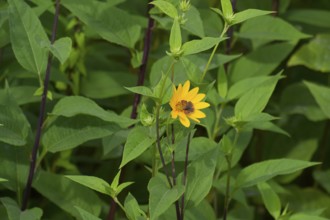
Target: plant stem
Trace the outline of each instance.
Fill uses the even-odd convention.
[[[220,43],[220,42],[216,44],[212,52],[206,65],[202,74],[201,81],[200,79],[201,83],[205,77],[206,74],[208,70],[212,60],[218,47]],[[226,22],[223,29],[221,34],[219,38],[222,38],[227,31],[229,27],[228,26]]]
[[[47,95],[48,91],[48,86],[50,78],[52,58],[52,55],[49,51],[47,65],[44,82],[42,98],[41,97],[40,109],[37,127],[37,131],[36,133],[34,145],[32,150],[30,164],[28,177],[23,196],[23,199],[21,209],[23,212],[27,207],[28,201],[30,196],[31,188],[35,172],[36,165],[37,159],[37,155],[40,143],[41,135],[42,131],[42,127],[44,119],[46,108]],[[56,0],[56,7],[53,24],[51,39],[51,45],[55,42],[58,23],[59,14],[60,10],[60,0]]]
[[[230,187],[231,175],[230,177],[232,166],[232,155],[233,149],[232,149],[231,153],[226,156],[226,159],[228,167],[227,173],[226,184],[226,190],[225,194],[224,209],[223,220],[225,220],[227,219],[228,209],[229,211],[229,206],[231,198],[230,193]],[[235,148],[236,146],[239,134],[239,130],[236,130],[233,144],[233,148]]]
[[[157,104],[156,111],[156,143],[160,157],[162,164],[164,172],[166,176],[168,182],[171,188],[173,187],[173,185],[170,179],[168,170],[167,170],[165,161],[163,153],[161,147],[160,138],[160,134],[159,129],[160,131],[159,125],[160,109],[161,105],[159,104]]]
[[[189,150],[191,135],[191,131],[188,135],[186,147],[186,151],[184,167],[184,172],[182,182],[184,187],[185,185],[186,187],[187,173],[188,162],[189,154]],[[181,220],[184,220],[184,209],[185,204],[184,202],[185,194],[183,194],[181,198]]]
[[[278,16],[279,6],[280,2],[279,4],[279,0],[272,0],[272,9],[275,13],[272,15],[277,16]]]
[[[220,130],[219,125],[221,118],[221,117],[223,110],[224,109],[226,104],[224,103],[222,104],[221,105],[221,106],[219,110],[218,109],[217,107],[216,110],[216,118],[213,132],[212,136],[212,140],[216,140],[215,139],[217,136],[218,131]]]
[[[144,83],[146,73],[147,63],[149,58],[150,46],[151,48],[152,29],[154,25],[154,21],[151,17],[149,13],[149,11],[153,8],[153,4],[148,4],[147,8],[148,14],[148,26],[145,32],[144,47],[142,62],[141,67],[140,65],[137,83],[137,86],[142,86]],[[131,119],[136,119],[137,117],[137,109],[141,99],[141,95],[139,94],[135,94],[134,97],[133,105],[131,115]],[[113,200],[115,199],[111,199],[110,206],[110,208],[107,219],[110,220],[114,220],[115,216],[116,209],[117,203]],[[123,182],[124,177],[123,172],[120,175],[120,183]],[[122,169],[123,170],[125,169],[125,165]],[[148,3],[152,2],[152,0],[148,0],[150,1]]]
[[[141,86],[145,83],[144,82],[149,54],[151,45],[152,29],[154,25],[154,21],[151,17],[149,13],[148,16],[148,26],[145,33],[144,45],[144,49],[143,54],[142,63],[140,67],[139,72],[137,84],[137,86]],[[132,119],[136,119],[137,115],[137,111],[138,103],[139,105],[141,99],[141,95],[136,93],[134,97],[133,108],[131,113],[131,117]],[[153,8],[153,4],[148,4],[148,12]],[[149,0],[149,3],[153,1]]]

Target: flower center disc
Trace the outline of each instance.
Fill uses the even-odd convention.
[[[176,106],[177,110],[183,112],[187,115],[193,113],[194,111],[194,107],[192,102],[188,101],[188,103],[186,100],[182,100],[176,104]]]

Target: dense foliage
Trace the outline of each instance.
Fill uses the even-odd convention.
[[[94,220],[98,219],[161,220],[213,220],[217,219],[244,220],[266,219],[287,220],[330,220],[330,164],[328,160],[330,140],[330,0],[154,0],[7,0],[0,3],[0,219],[18,220],[65,219]]]

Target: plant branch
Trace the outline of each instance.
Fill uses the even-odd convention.
[[[189,149],[191,136],[191,132],[189,132],[187,140],[186,149],[185,161],[184,166],[184,172],[182,182],[184,187],[185,185],[186,187],[187,175],[188,160],[189,156]],[[181,198],[181,220],[185,219],[184,218],[184,212],[185,204],[184,202],[185,198],[185,194],[183,194]]]
[[[146,73],[147,63],[149,58],[150,46],[151,48],[152,29],[154,25],[154,21],[151,17],[149,13],[150,10],[152,9],[153,5],[148,3],[147,12],[148,10],[148,26],[145,32],[144,47],[142,62],[141,67],[140,65],[137,83],[137,86],[142,86],[144,83]],[[134,97],[133,106],[131,114],[131,119],[136,119],[137,117],[137,109],[141,99],[141,95],[139,94],[135,94]],[[117,204],[114,200],[115,199],[111,199],[110,208],[107,219],[110,220],[114,220]],[[123,182],[124,177],[123,172],[121,172],[120,177],[120,182]],[[153,0],[149,0],[149,3],[150,3]],[[125,170],[125,167],[123,167],[122,170]]]
[[[279,3],[280,5],[279,0],[272,0],[272,9],[275,13],[272,15],[277,16],[278,16],[279,8]]]
[[[147,64],[149,56],[149,53],[151,45],[152,29],[154,25],[154,21],[151,17],[149,13],[148,16],[148,26],[145,33],[144,45],[144,49],[143,54],[142,63],[140,67],[139,72],[137,84],[137,86],[142,86],[144,83],[146,72]],[[141,99],[141,95],[139,94],[135,94],[134,98],[133,107],[131,114],[131,119],[136,119],[137,115],[137,111],[138,103],[139,105]],[[148,4],[148,12],[152,9],[153,5],[151,4]],[[149,3],[152,1],[150,0],[149,0]]]
[[[47,65],[43,87],[43,93],[41,99],[39,115],[34,145],[32,151],[27,182],[25,187],[21,209],[23,212],[27,207],[27,206],[30,195],[32,184],[35,172],[36,165],[37,159],[37,155],[40,143],[41,135],[42,131],[42,127],[44,119],[46,108],[47,95],[48,91],[48,86],[50,78],[51,70],[52,56],[51,52],[49,52]],[[55,42],[58,23],[58,21],[60,10],[60,0],[56,0],[56,8],[54,18],[52,31],[51,38],[51,45]]]
[[[175,160],[175,152],[173,149],[172,156],[171,164],[172,166],[172,172],[173,186],[176,186],[176,177]],[[176,201],[175,204],[177,219],[180,220],[180,216],[181,216],[180,210],[179,201]],[[174,126],[175,125],[171,124],[171,142],[173,146],[175,143],[175,141]]]

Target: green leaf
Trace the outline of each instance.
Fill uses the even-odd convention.
[[[219,38],[207,37],[201,38],[203,39],[189,41],[183,44],[182,48],[183,52],[183,55],[189,55],[199,53],[203,51],[207,50],[213,47],[220,42],[226,39],[224,38]]]
[[[278,81],[283,76],[277,75],[276,77],[269,79],[259,86],[250,90],[239,99],[235,106],[235,116],[239,119],[243,121],[244,121],[250,116],[263,111],[263,110],[266,106],[273,92]]]
[[[242,11],[235,14],[233,19],[232,24],[237,24],[252,18],[260,16],[265,15],[272,13],[271,11],[267,11],[255,9],[248,9],[243,11]]]
[[[127,193],[129,194],[126,196],[124,204],[125,210],[126,215],[129,220],[140,220],[138,219],[142,216],[146,217],[145,213],[141,210],[137,201],[131,193]]]
[[[123,127],[127,127],[135,123],[135,121],[129,118],[123,116],[119,116],[115,113],[111,111],[107,111],[102,108],[96,104],[93,100],[80,96],[68,96],[61,99],[55,106],[51,114],[54,115],[67,117],[71,117],[79,115],[87,115],[96,117],[103,120],[107,122],[113,122]]]
[[[66,177],[73,181],[78,183],[84,186],[101,193],[108,195],[112,195],[112,192],[113,190],[107,182],[100,178],[92,176],[73,175],[68,175],[64,177]]]
[[[234,16],[233,11],[232,4],[230,0],[221,0],[221,4],[223,15],[225,19],[226,20],[231,21],[233,18],[233,14]],[[230,21],[229,23],[231,23]]]
[[[67,37],[63,37],[55,41],[54,44],[49,46],[49,48],[51,52],[60,62],[62,64],[67,60],[70,54],[72,47],[72,42],[71,38]]]
[[[205,37],[204,29],[203,25],[203,21],[200,15],[199,8],[198,10],[192,5],[191,5],[189,10],[186,12],[185,17],[186,20],[183,25],[182,23],[182,28],[186,30],[192,34],[197,36],[201,38]]]
[[[253,47],[256,47],[267,43],[268,42],[276,40],[285,41],[296,41],[307,38],[311,37],[311,35],[308,35],[301,32],[289,23],[278,17],[271,16],[267,15],[268,16],[263,16],[254,18],[247,21],[242,24],[240,31],[237,35],[238,37],[252,40]]]
[[[230,81],[232,84],[241,80],[252,77],[263,76],[270,75],[281,63],[289,54],[293,49],[297,43],[287,42],[283,43],[276,43],[264,46],[261,47],[250,53],[245,56],[243,56],[234,63],[228,74]],[[269,56],[270,53],[273,56]]]
[[[323,112],[308,89],[303,83],[299,82],[286,87],[283,91],[281,96],[280,105],[281,112],[285,114],[301,114],[305,116],[312,121],[319,121],[324,120],[328,117]],[[298,96],[294,94],[300,94]]]
[[[124,147],[123,157],[121,162],[120,167],[121,168],[129,162],[141,155],[145,150],[146,150],[156,141],[155,138],[150,137],[148,128],[144,127],[136,126],[131,131],[128,136],[127,141]]]
[[[273,217],[274,219],[278,219],[281,213],[281,203],[280,199],[273,189],[272,189],[270,185],[265,182],[262,182],[257,185],[260,193],[261,193],[262,199],[268,211]]]
[[[155,220],[169,208],[174,202],[180,198],[184,191],[184,187],[182,186],[174,186],[174,187],[170,189],[164,181],[164,180],[157,176],[150,179],[148,186],[148,190],[150,194],[149,199],[149,204],[150,220]]]
[[[310,43],[305,44],[301,47],[293,54],[288,62],[288,66],[291,66],[302,65],[314,70],[322,72],[330,72],[330,63],[328,59],[330,55],[330,51],[328,48],[330,44],[330,34],[319,34],[314,38],[309,42]]]
[[[323,86],[313,83],[306,81],[304,81],[304,83],[307,87],[313,96],[317,103],[320,107],[324,114],[329,118],[330,118],[330,104],[329,106],[330,100],[330,88],[325,86]]]
[[[126,72],[110,71],[112,72],[106,71],[92,70],[88,72],[87,76],[81,79],[81,93],[86,96],[92,98],[99,99],[103,99],[111,97],[115,97],[129,94],[131,93],[123,87],[135,86],[136,78],[135,74],[131,74]]]
[[[45,172],[39,170],[33,183],[33,187],[43,196],[48,199],[55,204],[65,211],[69,213],[79,219],[80,215],[78,211],[72,207],[78,206],[88,212],[96,216],[100,215],[102,205],[103,203],[94,192],[87,188],[82,186],[81,185],[70,180],[64,176]],[[70,190],[68,194],[68,189]]]
[[[154,98],[156,97],[150,88],[145,86],[137,86],[133,87],[124,87],[128,90],[134,93],[142,95],[148,97]]]
[[[227,96],[228,90],[228,81],[227,74],[223,66],[219,67],[217,75],[217,86],[218,94],[223,98],[225,98]]]
[[[261,182],[266,181],[278,175],[282,175],[292,173],[305,168],[319,164],[320,163],[314,162],[305,161],[290,159],[272,159],[274,160],[269,160],[261,162],[255,163],[241,170],[238,176],[237,176],[235,188],[237,189],[240,188],[253,186]]]
[[[167,1],[161,0],[157,0],[150,3],[156,6],[158,8],[164,13],[170,17],[177,20],[178,14],[176,7],[171,3]]]
[[[196,207],[207,195],[209,193],[212,186],[213,175],[215,170],[218,153],[218,147],[212,149],[194,161],[188,166],[187,181],[186,187],[185,198],[186,208]]]
[[[87,141],[105,137],[119,130],[118,126],[112,123],[106,122],[94,117],[85,115],[80,115],[68,118],[63,117],[59,117],[48,127],[42,138],[43,147],[44,145],[47,149],[47,150],[54,153],[57,152],[74,148],[82,144]]]
[[[47,50],[39,44],[43,42],[50,43],[40,21],[37,16],[29,6],[24,1],[18,0],[9,0],[9,13],[10,35],[12,48],[14,52],[15,56],[20,64],[26,69],[33,72],[39,75],[44,71],[46,67],[47,57]]]
[[[314,179],[330,194],[330,170],[320,171],[322,170],[316,170],[313,174]]]
[[[141,25],[137,22],[136,16],[132,15],[125,11],[121,9],[114,7],[111,3],[111,1],[107,2],[103,2],[86,0],[66,0],[61,3],[68,9],[84,23],[90,28],[95,31],[104,39],[110,42],[118,44],[125,47],[133,49],[135,45],[139,38],[141,31]]]
[[[20,210],[20,208],[16,202],[10,198],[6,197],[0,199],[6,209],[8,217],[7,219],[10,220],[40,220],[42,216],[43,212],[40,208],[34,208],[23,211]]]
[[[179,53],[181,48],[182,44],[181,30],[179,22],[176,18],[175,20],[174,18],[172,27],[171,29],[169,42],[170,48],[170,52],[174,54]]]
[[[12,146],[5,144],[0,144],[0,175],[3,178],[8,180],[7,182],[3,182],[1,185],[15,192],[19,195],[23,193],[24,186],[25,186],[28,174],[29,168],[29,159],[30,149],[27,147],[19,147]]]
[[[317,220],[329,220],[329,218],[322,217],[308,214],[302,213],[298,213],[296,214],[292,214],[294,215],[290,216],[289,220],[312,220],[310,219]]]
[[[9,180],[2,178],[0,178],[0,182],[7,182]]]
[[[101,220],[101,219],[97,217],[83,209],[78,206],[74,206],[78,212],[80,216],[80,219],[85,220]]]
[[[325,10],[311,9],[295,9],[287,12],[285,15],[286,20],[297,22],[300,22],[306,24],[317,26],[319,27],[330,28],[330,23],[326,21],[328,20],[326,19],[330,17],[330,12]]]

